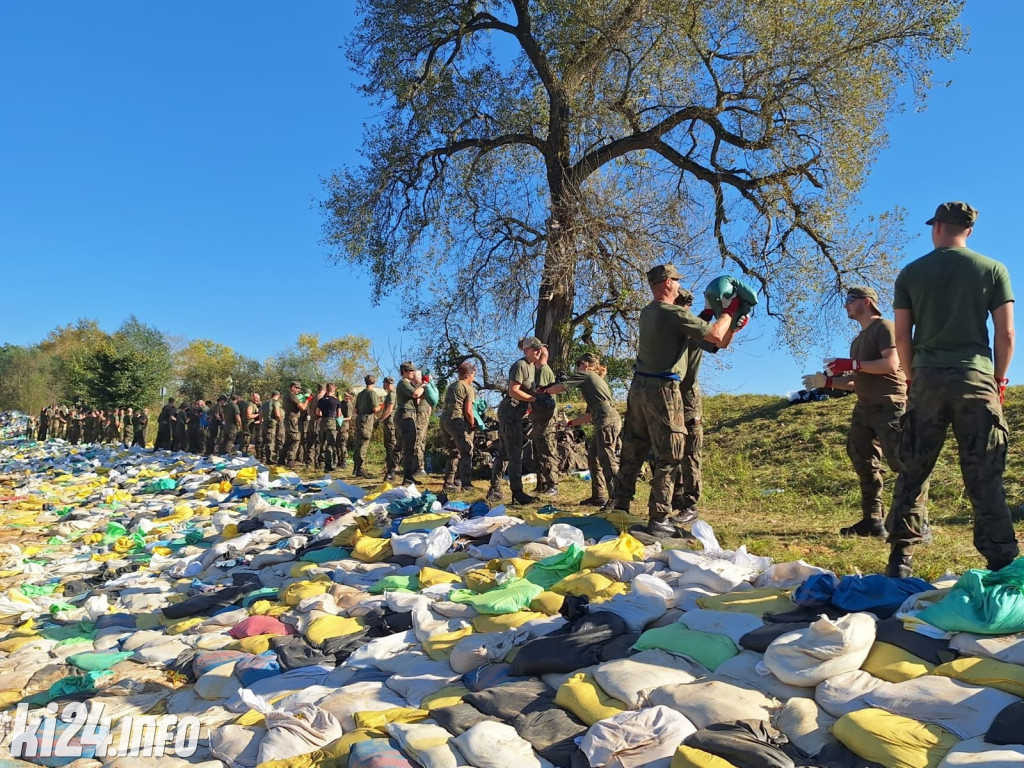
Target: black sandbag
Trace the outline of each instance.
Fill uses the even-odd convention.
[[[579,617],[557,631],[530,641],[523,645],[511,665],[510,673],[514,676],[539,676],[550,673],[566,673],[599,663],[603,647],[616,637],[630,634],[623,618],[609,612],[600,612]]]
[[[721,757],[737,768],[795,768],[795,761],[775,744],[768,732],[766,722],[755,720],[744,720],[731,723],[718,723],[699,730],[685,739],[683,744]]]

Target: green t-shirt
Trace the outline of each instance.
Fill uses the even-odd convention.
[[[508,379],[510,388],[513,382],[518,382],[522,390],[528,393],[532,394],[535,387],[536,367],[524,358],[521,358],[514,363],[510,369]],[[507,399],[513,406],[525,405],[525,403],[506,394]]]
[[[475,389],[467,382],[459,380],[449,387],[446,392],[441,417],[459,420],[465,418],[465,402],[473,403],[476,398]]]
[[[912,311],[914,327],[913,336],[913,367],[938,367],[971,369],[990,374],[994,372],[987,325],[989,313],[1005,303],[1014,301],[1008,272],[1003,264],[966,248],[937,248],[906,266],[895,281],[894,309]]]
[[[285,408],[286,414],[294,419],[302,412],[301,403],[299,397],[289,389],[285,396]]]
[[[576,372],[561,382],[567,389],[580,388],[589,411],[594,412],[607,407],[614,407],[614,402],[611,390],[604,378],[593,371]]]
[[[537,370],[536,377],[536,385],[540,387],[545,387],[554,384],[556,380],[555,374],[548,364],[545,364]]]
[[[416,414],[416,402],[413,395],[417,387],[409,380],[403,378],[398,383],[396,387],[396,411],[398,418],[415,418]]]
[[[397,405],[396,390],[391,390],[390,392],[386,392],[383,399],[384,407],[386,411],[389,404],[391,407],[391,414],[384,421],[392,421],[394,417]]]
[[[223,405],[224,422],[229,425],[233,426],[237,426],[237,421],[236,419],[239,415],[239,409],[237,404],[229,401]]]
[[[381,393],[373,387],[367,386],[355,396],[355,406],[357,415],[364,416],[373,414],[382,401]]]
[[[688,361],[686,353],[689,341],[700,342],[709,330],[710,325],[685,308],[677,305],[659,301],[653,301],[641,311],[639,318],[639,337],[636,362],[636,371],[642,374],[657,374],[674,373],[682,378],[686,376]]]
[[[860,370],[853,374],[854,388],[859,402],[867,404],[900,403],[905,402],[907,398],[906,378],[901,366],[895,374],[870,374]],[[852,359],[860,361],[873,361],[882,359],[882,353],[896,346],[894,323],[884,318],[877,318],[867,328],[863,329],[851,343],[850,354]]]

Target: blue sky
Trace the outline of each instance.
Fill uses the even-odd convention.
[[[212,338],[260,359],[293,343],[300,332],[367,335],[385,362],[415,342],[401,333],[401,307],[394,303],[372,306],[366,277],[328,264],[320,238],[320,177],[357,158],[363,124],[373,113],[351,87],[352,76],[341,47],[355,20],[351,2],[232,2],[197,4],[106,2],[21,2],[0,3],[0,257],[5,295],[0,305],[0,343],[35,344],[52,328],[86,315],[111,332],[131,314],[171,335]],[[982,213],[970,245],[1006,263],[1019,292],[1024,292],[1024,263],[1014,222],[1019,220],[1024,160],[1008,141],[1020,124],[1022,91],[1015,60],[1024,19],[1024,3],[971,0],[962,19],[972,30],[970,52],[936,66],[936,82],[925,111],[896,114],[890,121],[890,145],[882,153],[861,199],[865,213],[905,206],[911,231],[921,235],[908,246],[908,261],[931,248],[923,223],[941,200],[966,199]],[[705,374],[709,391],[780,393],[800,387],[800,373],[813,370],[818,360],[798,362],[772,343],[773,331],[754,320],[741,347],[726,354],[727,369]],[[856,328],[830,342],[835,354],[844,354]],[[1024,383],[1024,353],[1010,369],[1011,383]]]

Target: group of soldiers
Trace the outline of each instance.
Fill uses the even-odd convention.
[[[84,407],[60,405],[51,405],[41,409],[38,418],[29,419],[25,437],[42,441],[49,439],[63,439],[72,444],[103,442],[144,446],[149,419],[149,408],[135,409],[131,407],[108,409],[95,409]]]

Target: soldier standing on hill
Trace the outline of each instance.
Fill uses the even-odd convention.
[[[280,463],[283,461],[281,454],[285,436],[284,422],[285,418],[285,411],[282,403],[280,391],[273,389],[267,410],[266,427],[266,461]]]
[[[837,379],[822,373],[804,377],[805,386],[828,387],[855,392],[857,396],[847,442],[847,451],[860,482],[862,519],[855,524],[839,529],[842,536],[884,537],[882,493],[883,488],[882,463],[883,459],[895,474],[900,470],[899,445],[902,432],[901,421],[906,409],[907,387],[897,348],[894,323],[881,316],[878,294],[871,287],[856,286],[849,288],[844,304],[848,317],[860,323],[861,331],[851,344],[849,359],[833,359],[826,364],[826,370],[838,369],[857,361],[857,368]],[[927,526],[926,511],[927,481],[915,505],[923,525]]]
[[[674,303],[678,295],[680,274],[672,264],[653,267],[647,274],[654,299],[640,312],[638,345],[634,377],[629,390],[623,431],[620,465],[607,509],[629,510],[640,469],[651,451],[654,455],[647,532],[653,535],[675,535],[675,528],[666,521],[671,512],[679,464],[684,457],[686,436],[685,413],[680,384],[687,372],[689,343],[704,340],[724,349],[732,340],[734,319],[745,315],[749,310],[737,294],[722,310],[718,318],[711,324]]]
[[[158,418],[158,431],[153,451],[154,450],[170,449],[172,429],[176,417],[175,398],[169,397],[166,403],[162,408]],[[87,429],[90,433],[88,441],[95,439],[95,420],[94,418],[92,429],[87,423]]]
[[[1003,484],[1008,430],[1002,411],[1003,394],[1008,383],[1006,376],[1014,350],[1013,296],[1007,267],[966,247],[978,214],[974,208],[962,201],[941,204],[928,222],[935,250],[905,266],[896,280],[894,298],[896,346],[910,385],[900,445],[901,469],[896,483],[891,511],[890,555],[885,575],[902,578],[911,574],[913,547],[924,539],[923,521],[917,504],[945,441],[950,423],[956,438],[962,475],[974,516],[974,544],[993,572],[1006,566],[1020,554]],[[833,374],[859,370],[858,361],[848,359],[830,367]],[[994,361],[986,324],[990,315],[994,326]]]
[[[400,364],[401,379],[396,390],[396,407],[398,428],[401,435],[403,454],[402,458],[403,474],[403,484],[415,483],[416,458],[415,453],[417,437],[417,402],[423,396],[424,386],[416,384],[418,369],[410,360]]]
[[[530,408],[531,434],[534,461],[537,468],[537,492],[538,496],[553,497],[557,496],[558,468],[557,464],[558,454],[556,439],[556,419],[557,405],[553,398],[543,398],[544,403],[538,402],[533,403]],[[549,348],[545,346],[540,349],[536,363],[536,384],[538,388],[554,385],[556,378],[549,364]]]
[[[299,426],[299,418],[306,410],[308,401],[303,401],[298,397],[302,385],[297,381],[292,381],[284,402],[285,417],[284,421],[285,439],[281,454],[281,463],[290,469],[294,468],[301,442],[301,434]]]
[[[146,440],[146,432],[148,427],[149,417],[149,410],[146,406],[141,411],[137,412],[133,421],[133,436],[132,445],[145,448]]]
[[[355,430],[354,477],[370,477],[363,468],[368,448],[376,422],[376,415],[382,408],[382,399],[376,387],[376,376],[368,375],[364,377],[365,388],[355,397]]]
[[[334,468],[334,460],[337,438],[337,418],[340,402],[336,396],[337,388],[335,384],[328,382],[324,396],[316,402],[316,408],[319,419],[320,438],[319,454],[323,462],[323,468],[326,473],[332,472]]]
[[[228,455],[234,451],[236,439],[242,424],[237,395],[232,395],[222,407],[223,419],[218,451],[219,455]]]

